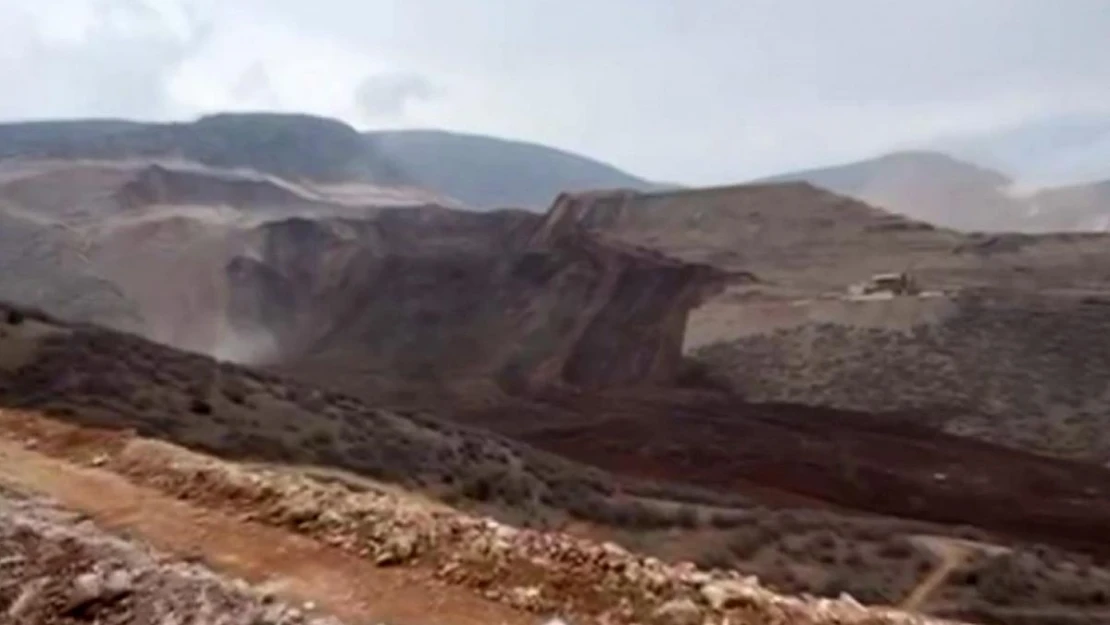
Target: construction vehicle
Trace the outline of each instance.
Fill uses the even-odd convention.
[[[921,292],[916,282],[910,274],[905,272],[891,273],[876,274],[866,281],[852,285],[848,290],[851,295],[857,296],[887,293],[894,295],[917,295]]]

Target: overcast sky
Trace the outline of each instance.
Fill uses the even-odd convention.
[[[436,127],[537,141],[590,155],[646,177],[685,183],[720,183],[857,158],[949,137],[1003,131],[1014,126],[1110,115],[1110,0],[487,0],[0,0],[0,119],[107,117],[179,119],[219,110],[275,110],[308,112],[342,118],[359,128]]]

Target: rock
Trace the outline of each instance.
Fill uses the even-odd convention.
[[[133,589],[133,577],[129,572],[123,569],[117,569],[109,574],[104,582],[104,594],[109,597],[118,597],[124,594],[130,593]]]
[[[507,594],[510,603],[519,608],[531,611],[535,611],[542,606],[541,597],[542,590],[537,586],[530,586],[526,587],[516,587],[511,589]]]
[[[101,602],[105,603],[114,601],[131,592],[133,587],[131,575],[123,570],[117,570],[107,575],[100,574],[93,572],[84,573],[74,578],[64,613],[69,614],[81,611],[91,604]]]
[[[416,537],[412,534],[406,533],[400,533],[382,545],[378,549],[375,562],[378,566],[393,566],[405,563],[410,560],[416,555],[417,547]]]
[[[72,582],[64,611],[65,615],[81,611],[90,604],[99,600],[105,594],[104,581],[100,575],[91,572],[78,575]]]
[[[712,608],[718,611],[756,602],[759,596],[759,592],[756,587],[744,581],[736,580],[723,580],[705,584],[701,589],[701,595]]]
[[[853,609],[862,610],[867,609],[862,604],[851,595],[845,592],[841,592],[838,598],[838,600]]]
[[[670,600],[662,605],[653,612],[653,622],[659,625],[697,625],[701,623],[703,618],[702,611],[695,602],[687,598]]]
[[[35,600],[37,599],[49,582],[49,578],[43,577],[32,581],[24,585],[19,594],[9,607],[7,611],[7,616],[15,620],[15,622],[20,622],[20,617],[24,616],[30,609]]]

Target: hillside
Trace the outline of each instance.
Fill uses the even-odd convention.
[[[678,258],[756,274],[758,282],[732,285],[691,312],[685,335],[685,350],[723,377],[715,378],[754,401],[781,401],[868,411],[917,411],[926,422],[948,430],[1022,448],[1103,462],[1110,459],[1102,418],[1105,390],[1098,379],[1098,358],[1087,350],[1104,350],[1101,297],[1110,284],[1110,255],[1105,234],[963,234],[912,221],[800,182],[650,194],[602,193],[563,197],[546,217],[544,231],[583,229],[600,237],[658,249]],[[849,299],[847,287],[878,272],[910,270],[929,293],[918,297]]]
[[[560,198],[546,217],[545,229],[556,231],[579,228],[606,238],[661,251],[676,258],[755,274],[761,282],[745,290],[751,297],[805,297],[825,293],[845,293],[848,286],[878,273],[911,270],[927,288],[997,287],[1022,290],[1053,289],[1098,290],[1110,280],[1110,253],[1106,249],[1107,235],[1096,233],[1025,234],[964,233],[916,220],[804,183],[746,185],[642,194],[629,192],[572,194]]]
[[[944,622],[886,608],[865,608],[847,595],[833,600],[781,596],[733,571],[708,571],[633,554],[611,543],[601,544],[560,534],[528,532],[462,513],[368,480],[335,483],[302,472],[231,463],[140,437],[103,431],[82,430],[50,421],[1,413],[0,458],[4,485],[0,490],[0,549],[5,565],[0,601],[7,615],[29,625],[88,622],[123,625],[202,619],[246,625],[338,625],[342,622],[438,623],[443,625],[524,624],[543,618],[556,621],[666,624],[722,620],[757,625],[940,625]],[[45,452],[18,439],[33,434]]]
[[[1105,230],[1110,211],[1110,190],[1105,183],[1080,184],[1062,188],[1048,187],[1022,191],[1020,181],[1015,181],[1000,172],[985,168],[935,152],[899,152],[863,161],[833,167],[789,173],[758,181],[762,183],[803,181],[913,218],[963,230],[1048,232],[1053,231]]]
[[[844,591],[870,604],[913,602],[912,606],[943,614],[1022,615],[1034,624],[1066,613],[1094,624],[1106,599],[1097,591],[1110,574],[1076,551],[1107,557],[1100,533],[1109,519],[1110,472],[1104,470],[914,434],[897,432],[847,413],[817,419],[740,405],[729,396],[652,398],[614,394],[537,398],[536,403],[506,406],[498,421],[516,428],[533,422],[528,412],[541,409],[555,429],[521,436],[609,467],[610,473],[430,413],[383,409],[358,399],[95,328],[65,325],[36,313],[6,307],[0,331],[0,460],[16,463],[3,474],[42,487],[73,484],[78,475],[51,482],[29,463],[37,453],[117,473],[146,489],[240,519],[308,536],[380,565],[421,567],[454,587],[478,589],[486,599],[570,616],[609,613],[620,622],[642,621],[672,599],[731,572],[678,577],[641,594],[637,580],[595,560],[617,549],[435,513],[413,511],[396,501],[396,487],[478,512],[518,525],[564,530],[619,541],[675,562],[688,560],[755,573],[774,589],[838,597]],[[685,406],[684,427],[671,433],[656,466],[709,453],[708,440],[752,442],[748,451],[728,450],[741,464],[702,463],[720,473],[685,475],[717,490],[639,478],[653,472],[628,463],[657,428],[679,423],[652,411],[662,400]],[[838,502],[876,511],[911,505],[944,524],[816,510],[774,510],[750,504],[823,475],[807,492],[811,496],[836,495],[838,474],[858,493],[905,492],[905,500]],[[852,446],[853,465],[776,464],[749,456],[760,449],[776,449],[791,456],[821,441]],[[694,569],[630,555],[653,572],[643,583]],[[164,441],[251,464],[242,469],[165,447]],[[87,496],[100,488],[62,491],[85,506],[115,506],[116,499]],[[581,439],[628,445],[605,453],[565,438],[576,430]],[[970,466],[991,467],[1008,479],[976,484]],[[949,569],[941,545],[973,539]],[[945,567],[938,586],[914,592],[934,567]],[[930,484],[928,477],[942,465],[952,472],[950,485]],[[461,555],[457,550],[487,544],[486,537],[509,545]],[[845,455],[817,451],[812,458],[840,464]],[[751,613],[754,623],[797,622]],[[215,560],[233,568],[252,555]],[[839,421],[838,434],[810,426]],[[604,432],[619,431],[648,437],[624,439]],[[967,521],[983,525],[989,532],[957,526]],[[548,411],[558,405],[565,413],[557,422]],[[917,458],[899,468],[891,457]],[[1032,540],[1056,543],[1058,547],[1034,547]],[[150,507],[157,497],[150,492],[140,500]],[[30,444],[33,453],[9,448]],[[540,587],[523,595],[513,588]],[[738,430],[721,431],[732,419]],[[223,548],[205,540],[202,549]],[[503,563],[488,569],[490,556]]]
[[[1106,418],[1110,397],[1105,337],[1110,330],[1107,299],[1090,295],[967,291],[951,297],[912,298],[872,301],[817,300],[784,304],[751,302],[731,309],[738,321],[734,338],[699,347],[693,354],[726,376],[733,386],[750,400],[803,403],[874,412],[913,411],[927,414],[929,422],[941,430],[1025,449],[1104,464],[1110,462],[1110,423]]]
[[[645,193],[623,190],[560,195],[545,216],[522,210],[466,211],[444,207],[434,194],[350,181],[332,182],[159,159],[83,160],[10,159],[0,165],[0,213],[14,228],[2,251],[13,272],[2,285],[25,303],[59,307],[70,322],[7,305],[0,320],[0,407],[16,414],[7,424],[38,447],[56,426],[60,454],[91,436],[152,438],[238,461],[349,484],[372,479],[506,522],[609,540],[667,559],[754,573],[775,591],[835,597],[844,592],[872,604],[900,604],[935,614],[1001,621],[1100,623],[1110,472],[1089,461],[1101,453],[1099,406],[1075,399],[1096,397],[1098,358],[1098,310],[1089,300],[1110,282],[1110,249],[1103,234],[966,234],[900,216],[802,182]],[[920,297],[859,300],[844,297],[848,286],[877,272],[911,268],[930,292]],[[881,333],[827,331],[823,305],[844,308],[842,325],[881,326]],[[938,364],[908,385],[884,379],[922,361]],[[989,285],[1000,291],[998,306],[975,306],[974,293]],[[177,478],[155,477],[153,486],[182,494]],[[813,356],[824,365],[818,374],[794,365]],[[1043,457],[1014,447],[1059,453],[1088,462]],[[1000,366],[992,354],[1005,354],[1014,367]]]
[[[546,208],[560,192],[596,189],[628,189],[644,191],[661,187],[596,160],[541,145],[482,136],[431,130],[381,131],[364,133],[376,151],[392,161],[417,184],[458,199],[475,208],[519,207],[540,210]]]
[[[222,168],[246,168],[296,180],[301,179],[329,182],[356,180],[388,185],[402,185],[406,182],[390,163],[376,154],[354,129],[338,121],[304,115],[259,114],[217,114],[186,123],[143,124],[71,121],[0,125],[0,143],[8,144],[3,153],[7,157],[71,159],[93,159],[178,158]]]

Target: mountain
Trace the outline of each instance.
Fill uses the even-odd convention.
[[[955,137],[944,137],[931,142],[931,148],[965,159],[1009,172],[1024,183],[1042,186],[1056,186],[1110,178],[1110,117],[1103,114],[1064,114],[1050,116],[983,132]]]
[[[146,124],[109,121],[66,121],[0,125],[0,156],[32,158],[121,160],[139,158],[181,159],[221,168],[246,168],[295,180],[305,179],[324,182],[359,181],[402,186],[405,181],[398,171],[386,160],[377,155],[354,129],[339,121],[306,115],[252,113],[248,114],[220,114],[203,117],[194,122]]]
[[[663,186],[638,178],[609,165],[583,156],[536,144],[476,135],[431,130],[369,132],[364,134],[376,151],[392,161],[418,184],[456,198],[475,208],[517,207],[543,209],[561,192],[621,188],[636,190],[652,190]]]
[[[386,169],[363,166],[392,159],[328,121],[228,116],[219,131],[161,125],[122,129],[95,123],[71,134],[60,128],[0,164],[0,299],[19,299],[23,306],[0,306],[0,466],[25,444],[45,453],[87,444],[72,458],[210,505],[232,500],[234,518],[273,523],[386,565],[407,557],[384,551],[398,525],[385,520],[371,531],[332,514],[320,515],[247,478],[225,486],[211,471],[142,463],[153,438],[288,474],[352,483],[352,497],[376,481],[515,524],[561,528],[672,560],[754,574],[774,588],[961,616],[987,611],[998,621],[1102,623],[1107,573],[1093,565],[1110,555],[1103,536],[1110,520],[1106,373],[1102,295],[1110,281],[1107,234],[975,234],[932,225],[802,181],[646,192],[624,189],[558,194],[548,211],[452,209],[441,193],[372,181]],[[420,560],[448,582],[462,575],[486,592],[527,599],[569,601],[606,619],[628,571],[540,579],[529,551],[525,578],[492,579],[504,566],[471,576],[465,563]],[[909,269],[926,290],[917,296],[858,296],[847,287],[876,273]],[[908,159],[970,189],[1007,182],[949,159],[917,154]],[[267,127],[282,137],[310,136],[329,158],[300,163],[280,139],[278,154],[265,154]],[[614,622],[657,622],[658,596],[635,590],[641,612],[616,614]],[[457,535],[430,529],[402,542],[417,550]],[[842,172],[826,184],[863,189],[869,184]],[[674,596],[705,605],[699,588],[682,586]],[[28,304],[65,314],[66,322],[26,309]],[[884,172],[907,169],[897,158]]]
[[[73,120],[0,124],[0,158],[125,160],[130,159],[182,160],[222,169],[248,169],[297,182],[337,183],[353,182],[395,187],[421,187],[480,209],[511,207],[542,210],[561,192],[619,188],[642,190],[662,188],[601,162],[542,145],[441,131],[386,131],[361,133],[337,120],[305,115],[262,113],[231,113],[206,116],[189,123],[143,123],[115,120]]]
[[[1000,172],[934,152],[900,152],[873,159],[832,167],[785,174],[765,179],[760,182],[804,181],[914,218],[964,230],[995,231],[1006,230],[1035,232],[1056,231],[1106,230],[1110,225],[1110,182],[1080,184],[1064,187],[1023,190],[1021,183]]]
[[[1021,206],[1005,193],[1013,182],[1002,173],[961,161],[937,152],[899,152],[872,159],[831,167],[784,174],[760,180],[764,183],[802,181],[888,209],[915,219],[966,230],[986,230],[1013,229],[1024,217]]]

